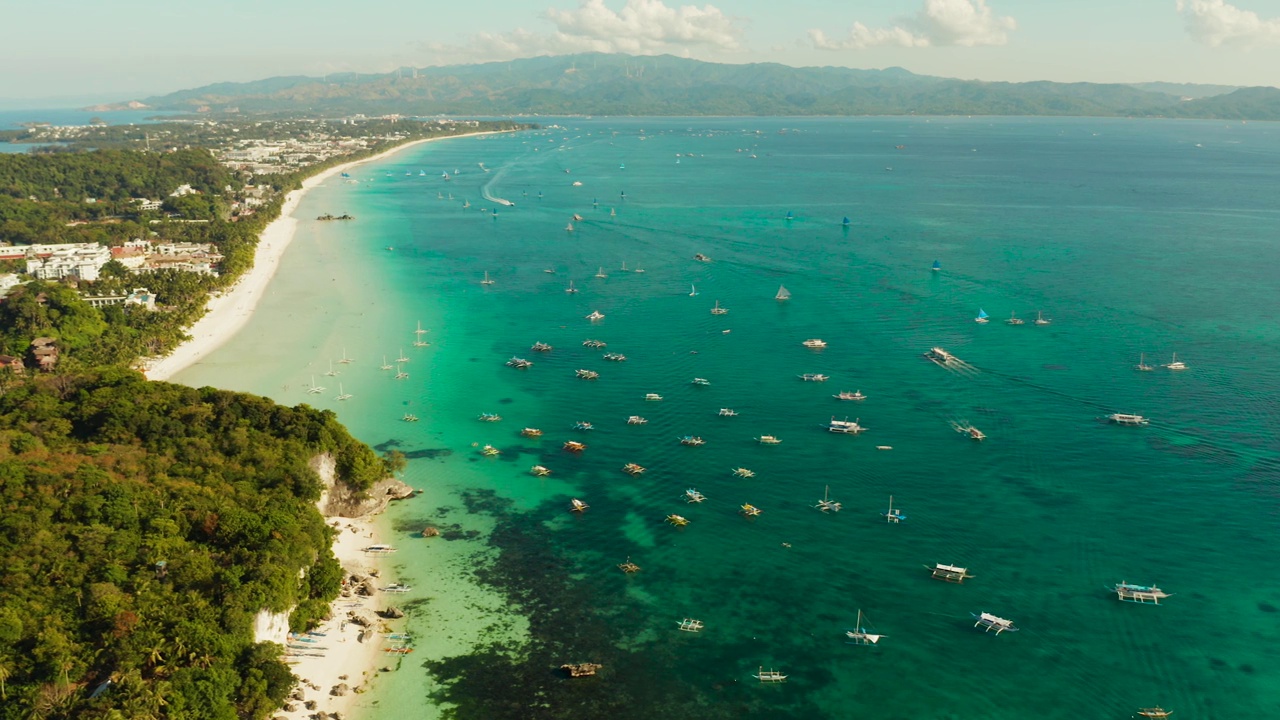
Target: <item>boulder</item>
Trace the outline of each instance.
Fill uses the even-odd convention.
[[[377,612],[377,614],[384,618],[391,619],[396,619],[403,618],[406,614],[398,608],[393,606],[390,606],[385,609]]]
[[[318,706],[318,702],[314,700],[304,701],[304,707],[308,710],[316,710]]]
[[[292,702],[288,702],[283,705],[283,711],[292,713],[297,710],[297,704]]]
[[[331,688],[330,693],[331,695],[339,697],[344,696],[350,692],[350,687],[345,683],[341,683]]]
[[[359,613],[355,611],[349,611],[347,621],[362,627],[371,627],[374,625],[375,621],[362,613]]]

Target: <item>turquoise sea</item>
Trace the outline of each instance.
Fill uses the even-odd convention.
[[[331,409],[365,442],[411,455],[406,480],[425,494],[394,507],[386,520],[397,577],[415,587],[405,604],[421,644],[362,701],[366,720],[436,716],[445,702],[462,718],[1130,718],[1139,707],[1162,705],[1186,720],[1280,715],[1280,557],[1274,537],[1280,516],[1280,204],[1280,128],[1276,124],[1102,119],[885,118],[881,119],[571,119],[541,131],[425,144],[330,181],[304,198],[299,233],[249,327],[177,381],[222,386]],[[1174,595],[1158,607],[1118,602],[1109,587],[1120,581],[1157,584]],[[860,608],[883,641],[869,649],[844,642]],[[959,586],[931,579],[926,564],[966,565],[976,577]],[[1013,620],[1020,632],[985,635],[969,615],[985,611]],[[599,677],[568,681],[555,668],[578,660],[603,663]],[[868,431],[853,437],[824,431],[832,416],[858,418]],[[921,357],[936,345],[972,366],[950,371]],[[1118,427],[1102,420],[1113,411],[1146,415],[1149,427]],[[1136,372],[1139,357],[1158,367],[1176,352],[1189,370]],[[789,674],[786,684],[763,686],[750,677],[761,666]],[[827,485],[844,510],[826,515],[813,508]],[[378,368],[405,352],[407,380]],[[891,495],[908,519],[889,525],[882,516]],[[356,214],[354,223],[314,223],[322,212]],[[970,422],[988,436],[976,443],[951,428]],[[681,618],[702,619],[702,633],[679,632]],[[535,361],[527,371],[503,366],[514,355]],[[580,456],[560,449],[571,438],[589,444]],[[866,400],[841,403],[832,394],[856,389]],[[615,567],[629,557],[644,569],[628,576]],[[425,524],[445,529],[445,538],[419,538]],[[419,320],[431,346],[411,347]],[[707,502],[685,504],[685,489],[698,488]],[[707,439],[701,448],[678,444],[686,433]],[[663,523],[674,512],[692,521],[681,529]],[[579,516],[567,510],[575,496],[591,506]],[[630,461],[648,468],[635,478],[620,471]],[[803,372],[830,375],[827,383],[801,382]],[[737,511],[746,502],[764,511],[750,520]],[[595,382],[574,378],[579,367],[601,373]],[[535,463],[554,471],[546,480],[528,474]],[[801,346],[807,337],[827,340],[824,351]],[[783,441],[767,448],[752,439],[764,433]],[[542,428],[542,439],[521,438],[524,426]]]

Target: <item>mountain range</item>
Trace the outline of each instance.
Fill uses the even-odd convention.
[[[368,114],[445,115],[635,115],[639,116],[972,115],[1121,116],[1280,120],[1280,89],[1162,83],[1122,84],[1035,82],[988,82],[919,75],[901,68],[857,69],[834,67],[792,67],[775,63],[721,64],[663,55],[582,54],[531,58],[502,62],[401,69],[384,74],[346,73],[320,77],[292,76],[237,83],[221,83],[144,99],[140,102],[154,109],[301,115]]]

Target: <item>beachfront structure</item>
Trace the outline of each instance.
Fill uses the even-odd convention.
[[[26,259],[26,272],[40,280],[59,280],[65,278],[93,281],[98,279],[102,267],[112,259],[110,249],[96,243],[66,243],[64,244],[21,246],[0,249],[0,259]]]
[[[138,305],[153,312],[156,308],[156,295],[146,288],[134,288],[131,292],[124,294],[118,294],[95,296],[83,296],[85,301],[96,308],[118,305]]]

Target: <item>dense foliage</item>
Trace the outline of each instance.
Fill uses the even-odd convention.
[[[454,114],[461,115],[508,115],[512,114],[668,116],[925,115],[983,115],[1122,116],[1280,119],[1280,90],[1267,88],[1236,92],[1183,104],[1181,88],[1142,88],[1121,84],[1034,82],[1020,83],[985,82],[919,75],[897,68],[868,70],[834,67],[791,67],[774,63],[720,64],[670,56],[636,57],[611,53],[530,58],[498,63],[420,68],[381,74],[332,74],[321,77],[282,77],[246,83],[223,83],[145,99],[146,104],[161,109],[189,110],[199,107],[242,112]]]
[[[130,370],[109,367],[92,373],[5,379],[0,400],[0,648],[0,718],[261,718],[277,708],[294,681],[277,647],[254,644],[250,625],[259,610],[285,611],[297,605],[293,625],[305,627],[337,592],[341,571],[329,550],[330,532],[313,506],[321,487],[307,461],[318,453],[333,452],[349,483],[366,488],[387,469],[368,447],[352,439],[329,411],[282,407],[262,397],[146,381]],[[90,695],[109,679],[113,683],[94,698]]]

